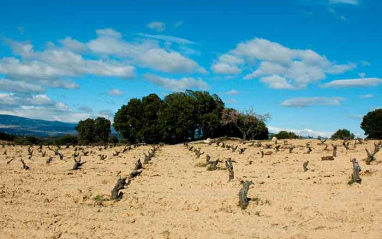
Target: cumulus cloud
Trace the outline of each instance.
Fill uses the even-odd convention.
[[[266,39],[254,38],[254,39],[240,43],[232,50],[220,56],[210,68],[217,74],[240,74],[247,69],[257,66],[255,70],[245,74],[244,79],[253,79],[258,78],[262,82],[268,84],[271,88],[280,89],[299,89],[304,88],[309,84],[325,79],[327,74],[340,74],[353,69],[357,66],[353,63],[345,64],[337,64],[328,60],[326,57],[319,54],[310,49],[291,49],[276,42],[272,42]]]
[[[119,36],[115,38],[114,34],[109,35],[98,35],[98,38],[89,42],[89,47],[91,51],[102,56],[111,56],[130,61],[136,62],[140,67],[144,67],[168,73],[206,73],[205,69],[201,67],[198,63],[174,50],[168,49],[163,49],[158,42],[154,41],[145,40],[137,42],[129,42],[124,40]],[[171,38],[172,41],[182,41],[184,44],[184,39],[177,39]],[[167,37],[164,36],[158,36],[163,39]],[[169,40],[168,35],[166,40]]]
[[[331,136],[334,132],[326,131],[317,131],[310,129],[288,129],[270,126],[268,128],[271,133],[279,133],[280,131],[284,131],[293,132],[298,135],[301,136],[308,137],[308,136],[317,138],[318,137],[330,138]]]
[[[99,111],[99,116],[100,116],[104,117],[110,120],[112,120],[114,116],[114,113],[110,110],[103,110]]]
[[[3,108],[7,108],[8,106],[12,108],[14,107],[25,106],[52,106],[56,103],[50,99],[47,95],[41,94],[30,96],[22,94],[8,93],[0,93],[0,104]]]
[[[92,113],[92,109],[89,107],[80,107],[78,111],[72,110],[69,106],[62,102],[58,102],[51,99],[47,96],[42,94],[33,96],[29,96],[10,93],[0,93],[0,114],[6,114],[19,116],[37,119],[50,120],[54,120],[66,122],[77,122],[84,119],[89,118],[93,118],[102,115],[101,113],[97,114]]]
[[[59,43],[61,43],[63,47],[64,47],[74,52],[83,53],[81,52],[86,52],[88,49],[87,45],[83,43],[69,37],[67,37],[59,41]]]
[[[237,90],[233,89],[232,90],[225,92],[225,94],[230,95],[238,95],[239,93]]]
[[[351,79],[335,80],[321,85],[321,87],[328,88],[343,88],[362,87],[375,87],[382,84],[382,79],[378,78],[361,78],[357,79]]]
[[[208,88],[208,84],[201,79],[196,79],[188,77],[184,77],[178,80],[169,78],[162,77],[155,75],[150,74],[146,74],[145,77],[146,80],[158,86],[169,90],[176,91],[180,91],[192,88],[203,90],[207,90]]]
[[[278,75],[273,75],[271,76],[261,77],[260,80],[261,82],[266,83],[271,87],[269,88],[278,89],[295,89],[295,87],[290,84],[287,79]]]
[[[55,111],[59,111],[64,112],[69,111],[70,107],[65,104],[61,102],[57,102],[55,105]]]
[[[44,88],[38,85],[28,83],[24,81],[14,81],[6,79],[0,79],[0,91],[15,92],[34,93],[42,93],[46,91]]]
[[[359,4],[358,0],[329,0],[329,3],[334,4],[344,4],[357,5]]]
[[[156,31],[160,32],[165,31],[166,27],[166,24],[164,22],[160,22],[156,21],[157,22],[152,22],[146,25],[149,28],[155,31]]]
[[[0,59],[0,74],[5,74],[10,80],[19,81],[32,82],[49,86],[71,89],[78,88],[78,85],[68,80],[63,80],[63,78],[73,77],[77,77],[85,75],[90,75],[110,77],[130,78],[135,76],[135,68],[129,65],[109,60],[84,59],[83,56],[72,51],[73,45],[80,44],[79,42],[73,43],[73,40],[66,39],[63,44],[68,46],[61,48],[53,47],[40,51],[35,51],[32,44],[25,42],[8,41],[12,48],[14,54],[19,55],[21,59],[14,57],[6,57]],[[70,41],[72,43],[66,43]]]
[[[237,100],[235,99],[228,99],[224,101],[227,103],[232,104],[236,104],[237,102]]]
[[[139,33],[138,35],[139,35],[142,37],[159,40],[163,41],[176,43],[179,44],[192,44],[190,45],[196,44],[195,42],[182,38],[172,36],[164,35],[155,35]]]
[[[67,111],[58,111],[53,107],[47,108],[49,107],[21,107],[16,109],[10,110],[0,110],[0,114],[6,114],[35,119],[39,119],[52,121],[56,121],[76,123],[82,120],[89,118],[93,118],[97,116],[93,114],[83,112]]]
[[[282,106],[289,107],[300,107],[319,106],[336,106],[341,105],[341,101],[345,100],[344,98],[340,97],[309,97],[305,98],[294,98],[286,100],[281,103]]]
[[[119,95],[123,95],[123,91],[122,91],[118,89],[114,89],[110,91],[109,90],[108,94],[114,96]]]
[[[77,108],[79,109],[78,110],[82,112],[92,113],[93,111],[93,110],[91,107],[87,106],[81,106]]]
[[[356,68],[356,64],[352,63],[348,63],[350,64],[335,65],[331,66],[328,70],[327,72],[331,74],[340,74],[353,69]]]
[[[218,61],[214,64],[213,64],[211,68],[215,74],[239,74],[243,71],[238,67],[245,62],[244,61],[243,59],[232,54],[223,54],[223,55],[219,57]]]
[[[363,99],[372,98],[375,96],[371,94],[366,94],[364,95],[360,95],[359,98],[365,98]]]
[[[5,41],[11,48],[14,56],[0,58],[0,74],[4,75],[6,79],[0,79],[0,90],[7,92],[43,93],[46,87],[54,88],[73,89],[79,88],[78,84],[71,80],[86,75],[101,77],[114,77],[122,79],[127,79],[135,77],[135,66],[165,73],[199,73],[204,74],[208,72],[196,62],[182,53],[196,52],[188,46],[196,44],[194,42],[184,39],[171,36],[142,34],[140,39],[125,41],[121,33],[110,28],[96,30],[97,37],[87,42],[81,42],[70,37],[59,40],[57,45],[49,43],[45,49],[35,50],[33,44],[27,41],[22,42],[6,39]],[[181,52],[171,49],[175,47]]]

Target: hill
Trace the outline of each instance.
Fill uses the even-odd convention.
[[[11,134],[20,135],[32,135],[40,137],[54,136],[58,136],[66,134],[76,134],[76,129],[75,131],[76,123],[68,123],[56,121],[50,121],[34,119],[9,115],[0,115],[0,132],[3,132]]]

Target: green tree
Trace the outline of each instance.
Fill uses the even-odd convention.
[[[336,131],[331,137],[331,139],[335,139],[333,140],[340,139],[354,139],[354,134],[349,131],[350,130],[344,129],[340,129]]]
[[[111,132],[110,126],[111,126],[110,120],[106,119],[102,117],[99,117],[94,120],[89,118],[83,121],[80,121],[76,127],[76,129],[78,133],[78,140],[80,144],[86,145],[94,143],[107,143]]]
[[[107,143],[110,135],[111,133],[111,121],[103,117],[99,117],[95,119],[94,124],[94,131],[96,139],[95,139],[97,143]]]
[[[194,124],[194,109],[193,100],[190,96],[183,92],[177,92],[166,96],[163,102],[162,106],[158,115],[158,122],[162,131],[162,135],[164,142],[173,143],[181,142],[191,140],[194,136],[195,129]]]
[[[365,135],[367,135],[367,138],[374,139],[382,139],[382,109],[377,109],[375,110],[367,113],[363,118],[363,120],[361,124],[361,128],[365,131]]]
[[[193,140],[195,137],[199,139],[203,138],[214,137],[214,132],[221,126],[220,117],[221,112],[224,108],[224,104],[222,100],[216,95],[210,95],[209,92],[203,91],[195,91],[187,90],[186,93],[191,99],[194,107],[193,114],[193,127],[191,131],[195,133],[191,136]]]
[[[127,139],[129,142],[134,143],[141,141],[141,136],[138,134],[141,130],[143,126],[142,119],[142,103],[140,99],[134,98],[129,101],[127,105],[123,105],[117,112],[114,118],[114,122],[113,127],[114,125],[115,130],[119,132],[123,138]]]
[[[281,131],[280,132],[274,135],[277,139],[296,139],[300,137],[293,132]]]
[[[89,118],[85,120],[81,120],[76,127],[76,131],[78,132],[79,143],[85,145],[87,145],[95,142],[95,127],[94,120]]]
[[[116,135],[110,135],[108,141],[108,143],[114,144],[119,143],[119,140]]]
[[[142,126],[138,134],[142,138],[144,142],[151,143],[155,143],[160,141],[162,137],[161,136],[161,130],[158,124],[158,116],[159,110],[162,104],[162,101],[157,94],[151,94],[142,98],[142,105],[141,103],[142,111],[141,120]]]

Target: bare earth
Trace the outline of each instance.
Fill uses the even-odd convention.
[[[288,143],[298,146],[291,155],[286,148],[262,159],[259,153],[261,149],[234,141],[227,142],[248,149],[242,154],[208,144],[191,144],[205,152],[199,159],[183,145],[162,146],[150,163],[144,166],[143,173],[132,181],[123,191],[124,197],[119,202],[94,200],[98,197],[108,199],[112,188],[120,176],[126,176],[133,170],[135,161],[140,157],[143,163],[143,152],[147,152],[152,146],[142,146],[115,157],[111,156],[115,149],[121,151],[123,146],[101,151],[96,147],[84,147],[92,154],[81,157],[86,162],[81,170],[73,171],[73,148],[60,150],[66,157],[61,161],[56,155],[49,166],[36,148],[33,158],[28,161],[27,146],[6,146],[0,150],[0,238],[364,238],[382,238],[382,151],[376,155],[376,161],[365,165],[365,148],[374,149],[373,141],[354,147],[352,141],[348,154],[340,141],[335,142],[338,146],[338,157],[333,161],[321,161],[322,156],[332,155],[332,151],[323,151],[324,146],[318,145],[319,140],[289,140]],[[223,162],[216,171],[208,171],[204,165],[206,152],[214,160],[232,157],[236,179],[228,183],[228,173]],[[245,211],[238,206],[238,193],[241,188],[240,180],[251,180],[255,183],[250,188],[248,196],[257,199],[250,202]],[[348,185],[352,171],[352,164],[349,160],[356,157],[362,168],[362,184]],[[307,150],[305,144],[312,141],[313,150],[312,154],[304,154]],[[309,171],[304,173],[302,163],[308,160]],[[20,158],[29,166],[29,170],[22,169]],[[101,153],[109,156],[103,161],[96,156]],[[54,152],[44,147],[50,157]],[[7,163],[12,157],[16,158],[11,163]],[[7,155],[2,154],[7,148]]]

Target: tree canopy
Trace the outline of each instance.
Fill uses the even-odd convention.
[[[111,124],[110,120],[107,119],[102,117],[97,117],[99,118],[93,119],[89,118],[83,121],[80,121],[76,127],[76,129],[78,133],[78,140],[80,144],[85,144],[99,143],[103,144],[108,142],[109,136],[111,132]]]
[[[331,139],[335,139],[334,140],[338,139],[342,139],[342,140],[346,139],[350,140],[348,139],[353,139],[355,138],[354,134],[349,131],[350,130],[344,129],[340,129],[336,131],[331,137]]]
[[[140,99],[134,98],[120,108],[115,115],[113,126],[121,135],[125,139],[133,143],[139,142],[154,143],[162,142],[169,143],[176,143],[200,139],[211,138],[222,136],[230,136],[243,137],[243,127],[247,127],[245,134],[245,138],[267,138],[268,130],[263,119],[252,112],[252,118],[246,113],[241,113],[237,112],[240,116],[240,121],[236,122],[223,122],[222,117],[225,107],[224,103],[219,96],[205,91],[194,91],[188,90],[184,92],[175,92],[166,96],[163,100],[155,94],[151,94]]]
[[[284,131],[280,131],[280,132],[274,135],[277,139],[297,139],[301,137],[297,135],[293,132]]]
[[[375,110],[367,113],[363,118],[363,120],[361,124],[361,128],[365,131],[365,135],[367,135],[367,138],[374,139],[382,139],[382,109],[377,109]]]
[[[241,136],[244,140],[251,139],[268,139],[268,130],[265,124],[266,120],[270,118],[270,114],[262,115],[256,114],[252,108],[240,112],[233,109],[224,109],[222,112],[222,123],[224,126],[233,127],[237,129],[240,132]]]

